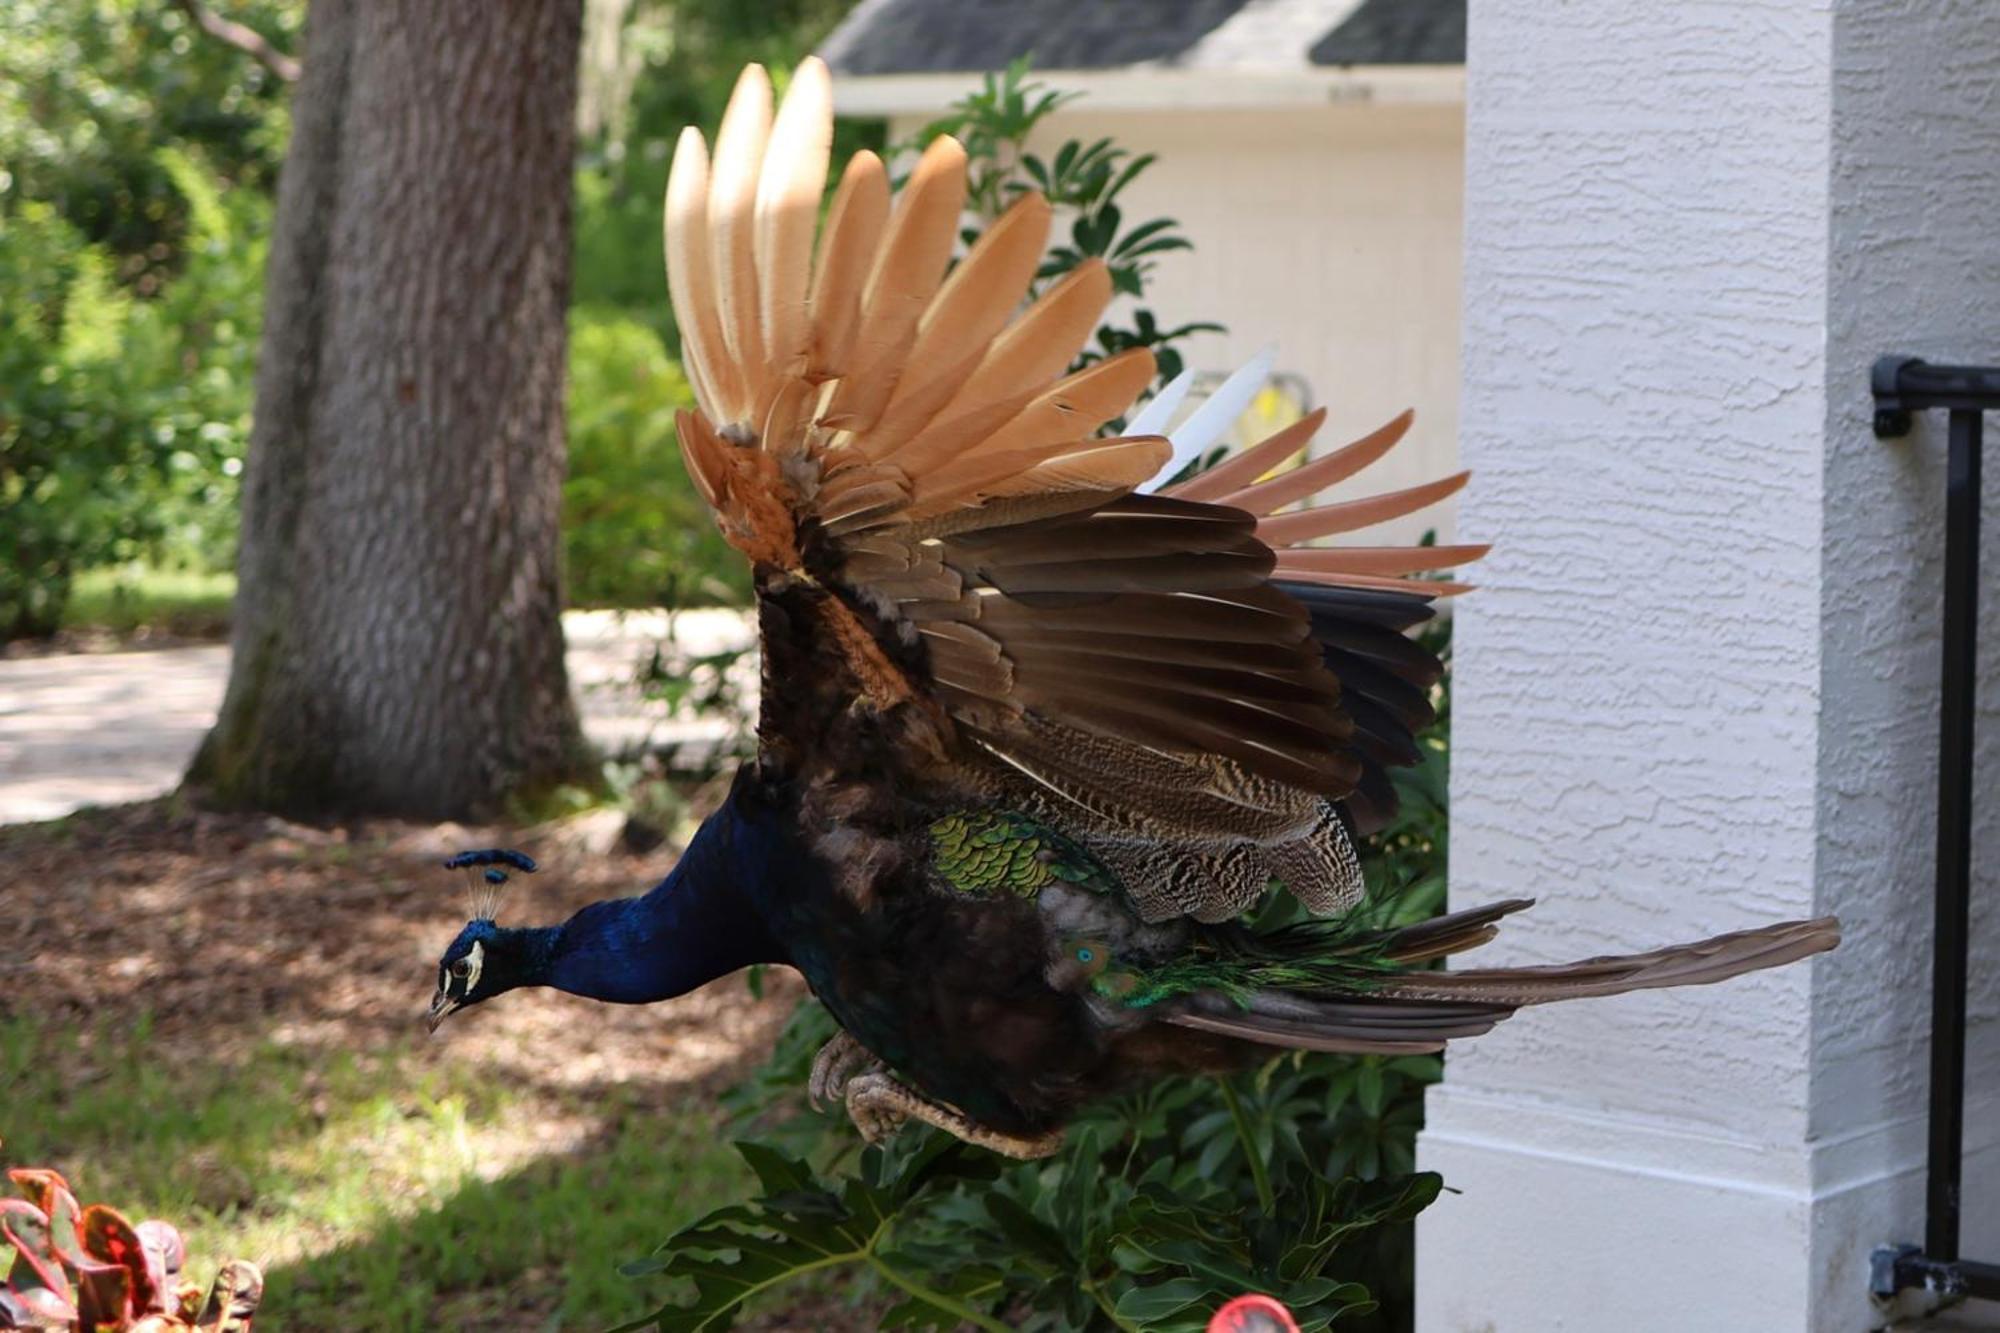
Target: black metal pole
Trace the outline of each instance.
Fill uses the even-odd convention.
[[[1972,785],[1974,746],[1982,415],[1976,408],[1958,408],[1949,414],[1941,710],[1930,1093],[1930,1124],[1925,1252],[1928,1259],[1949,1263],[1959,1260],[1968,971]]]

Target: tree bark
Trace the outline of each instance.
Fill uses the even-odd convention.
[[[581,0],[313,0],[271,250],[255,420],[247,468],[231,676],[222,712],[189,771],[190,784],[225,803],[294,813],[369,812],[448,818],[490,811],[507,798],[587,776],[587,757],[564,670],[558,556],[575,103]]]

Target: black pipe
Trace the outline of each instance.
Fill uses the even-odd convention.
[[[1978,569],[1981,489],[1982,417],[1978,410],[1958,409],[1949,417],[1933,988],[1926,1258],[1949,1263],[1959,1260],[1967,1006],[1972,800],[1976,673]]]
[[[1914,358],[1884,356],[1873,366],[1874,432],[1884,439],[1908,434],[1916,411],[1941,408],[1949,410],[1931,1042],[1925,1244],[1886,1248],[1876,1253],[1871,1288],[1884,1299],[1903,1289],[1925,1290],[1944,1303],[1969,1297],[2000,1302],[2000,1264],[1964,1260],[1960,1257],[1969,936],[1969,924],[1983,410],[2000,410],[2000,367],[1938,366]]]

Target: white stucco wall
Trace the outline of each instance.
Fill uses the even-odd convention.
[[[1175,217],[1196,249],[1161,256],[1146,301],[1166,323],[1216,319],[1230,331],[1189,340],[1187,362],[1198,369],[1228,371],[1270,342],[1280,344],[1280,370],[1302,374],[1331,417],[1320,444],[1340,444],[1414,405],[1419,417],[1410,439],[1356,484],[1372,490],[1417,484],[1457,467],[1459,307],[1463,164],[1462,108],[1454,105],[1314,105],[1301,108],[1091,111],[1088,99],[1044,122],[1031,147],[1047,154],[1069,137],[1088,142],[1102,136],[1160,159],[1120,197],[1126,218]],[[1401,520],[1357,539],[1412,539],[1434,525],[1447,540],[1455,530],[1449,505],[1434,517]],[[892,120],[898,138],[921,127],[924,117]]]
[[[2000,29],[1989,8],[1943,0],[1570,5],[1484,0],[1473,8],[1468,119],[1463,453],[1476,478],[1460,509],[1466,530],[1501,541],[1459,613],[1453,779],[1453,903],[1532,895],[1543,903],[1492,948],[1498,960],[1548,962],[1830,910],[1844,917],[1849,941],[1831,958],[1705,990],[1659,993],[1527,1013],[1453,1055],[1420,1154],[1456,1188],[1419,1222],[1421,1333],[1519,1333],[1616,1328],[1626,1333],[1846,1333],[1875,1326],[1863,1280],[1872,1247],[1920,1238],[1943,430],[1884,445],[1868,432],[1867,365],[1881,351],[2000,360]],[[2000,830],[1986,801],[1978,831],[1983,940],[1968,1147],[1977,1153],[1967,1239],[2000,1253],[2000,1041],[1993,925]],[[1985,663],[2000,664],[2000,625],[1989,600]],[[1990,687],[1981,771],[1995,758]]]

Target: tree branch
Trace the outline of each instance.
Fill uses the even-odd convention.
[[[284,82],[296,82],[301,74],[301,62],[276,48],[262,35],[247,26],[224,18],[210,11],[198,0],[174,0],[203,32],[253,57]]]

